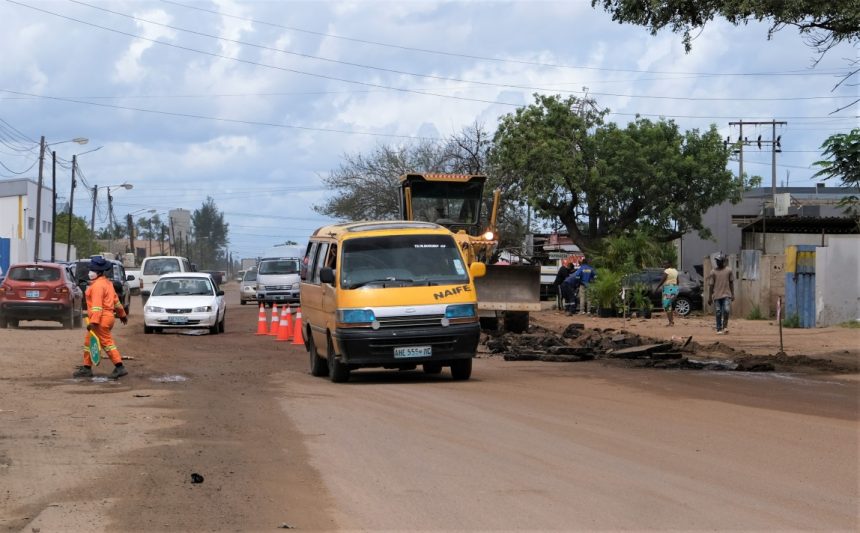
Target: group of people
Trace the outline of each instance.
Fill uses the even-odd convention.
[[[556,277],[554,284],[559,288],[564,304],[564,310],[569,315],[580,313],[584,314],[588,312],[589,308],[588,294],[587,289],[589,284],[597,278],[597,272],[592,266],[588,265],[586,258],[582,257],[578,267],[574,269],[575,263],[569,259],[563,260]]]
[[[583,314],[589,312],[587,287],[597,276],[596,270],[588,264],[584,256],[574,271],[575,263],[569,259],[563,260],[554,282],[561,295],[566,315]],[[727,334],[731,303],[734,299],[734,275],[732,269],[728,267],[726,258],[722,253],[715,258],[716,268],[711,271],[708,277],[709,299],[708,303],[714,305],[717,334]],[[680,291],[678,280],[679,273],[668,261],[663,263],[664,271],[656,290],[661,290],[661,304],[666,313],[669,327],[674,325],[674,306]]]

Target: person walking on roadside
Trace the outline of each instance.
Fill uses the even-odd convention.
[[[589,285],[597,276],[596,270],[587,263],[587,257],[582,257],[579,268],[574,272],[573,276],[579,283],[579,314],[586,314],[589,308],[588,293],[587,289]]]
[[[89,333],[93,332],[98,338],[104,350],[115,366],[113,372],[109,375],[109,379],[116,379],[128,373],[123,364],[121,355],[116,345],[111,332],[117,315],[124,326],[128,321],[126,313],[116,294],[112,281],[105,276],[105,272],[111,270],[113,266],[110,262],[100,257],[96,257],[90,260],[89,269],[90,286],[86,290],[86,296],[88,316],[87,334],[84,341],[83,364],[74,372],[73,377],[93,377],[92,361],[89,349]]]
[[[566,309],[568,300],[562,289],[562,284],[570,274],[569,259],[563,259],[553,283],[557,290],[558,298],[558,309]]]
[[[668,326],[674,326],[674,309],[675,301],[679,293],[678,277],[678,273],[677,269],[673,268],[671,262],[667,261],[663,263],[664,270],[660,282],[657,287],[659,291],[662,287],[662,306],[666,313],[668,320]]]
[[[560,287],[566,303],[565,310],[567,315],[577,314],[580,300],[578,293],[578,290],[581,284],[574,272],[569,274]]]
[[[708,278],[709,292],[708,304],[714,303],[717,334],[721,335],[728,333],[728,324],[731,307],[731,302],[734,298],[734,294],[733,287],[734,277],[732,269],[727,266],[727,261],[725,256],[721,254],[716,257],[716,269],[711,271]]]

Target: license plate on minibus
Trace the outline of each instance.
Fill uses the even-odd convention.
[[[394,347],[394,358],[407,358],[428,357],[432,356],[432,346],[412,346],[410,347]]]

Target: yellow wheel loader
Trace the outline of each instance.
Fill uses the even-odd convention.
[[[540,265],[512,264],[489,264],[498,246],[497,221],[500,197],[500,190],[495,190],[486,225],[481,225],[481,210],[483,203],[483,191],[487,176],[479,175],[445,174],[407,174],[400,177],[401,216],[404,220],[427,221],[441,225],[452,231],[468,262],[481,261],[487,264],[486,275],[475,280],[478,297],[478,308],[483,328],[496,329],[501,325],[506,331],[523,332],[528,328],[529,312],[540,310]]]

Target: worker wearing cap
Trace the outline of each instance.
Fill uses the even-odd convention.
[[[127,324],[128,319],[125,311],[116,294],[112,281],[105,276],[105,272],[112,270],[112,264],[103,258],[96,257],[90,260],[89,271],[89,276],[91,283],[86,292],[88,315],[87,335],[84,342],[83,363],[74,373],[73,377],[93,377],[92,361],[89,349],[89,332],[93,332],[98,338],[103,349],[115,366],[109,378],[116,379],[128,373],[123,364],[122,359],[111,333],[117,315],[123,324]]]

